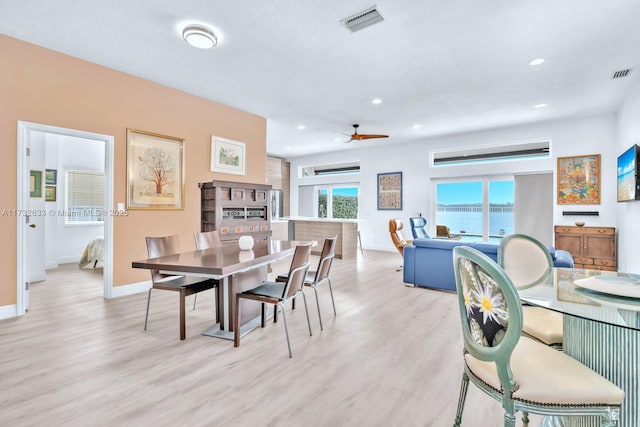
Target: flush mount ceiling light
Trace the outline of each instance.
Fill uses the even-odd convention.
[[[545,60],[544,58],[538,58],[531,60],[529,63],[530,66],[537,66],[542,64],[546,61]]]
[[[374,98],[371,102],[372,104],[377,105],[381,104],[382,103],[382,99],[378,98]]]
[[[202,49],[208,49],[217,46],[217,38],[213,32],[207,28],[202,26],[196,25],[191,25],[184,28],[182,33],[184,40],[188,42],[191,46]]]

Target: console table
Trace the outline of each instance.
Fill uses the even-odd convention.
[[[596,270],[601,270],[616,271],[616,235],[614,227],[591,227],[563,226],[559,225],[554,227],[555,233],[555,245],[556,249],[563,249],[568,251],[573,255],[576,268],[582,268]]]

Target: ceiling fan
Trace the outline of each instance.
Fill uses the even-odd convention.
[[[390,137],[388,135],[374,134],[358,134],[357,130],[359,126],[359,124],[353,124],[354,129],[354,133],[350,136],[352,138],[349,140],[344,142],[360,141],[363,140],[379,138],[386,138]]]

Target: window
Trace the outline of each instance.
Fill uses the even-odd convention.
[[[462,240],[469,241],[478,240],[482,241],[499,242],[503,236],[514,232],[514,183],[513,178],[499,177],[488,177],[469,181],[443,182],[436,183],[436,224],[448,226],[452,234],[461,235]]]
[[[316,187],[316,197],[315,203],[317,207],[315,210],[317,218],[327,218],[356,219],[358,216],[358,186],[323,186],[321,187]]]
[[[66,179],[65,215],[65,224],[84,224],[104,221],[104,174],[99,172],[69,171],[65,173]]]

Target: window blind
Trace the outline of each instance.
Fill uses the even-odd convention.
[[[83,222],[89,222],[104,221],[104,215],[103,209],[104,205],[104,174],[98,172],[70,171],[66,173],[67,184],[66,211],[66,223]]]

